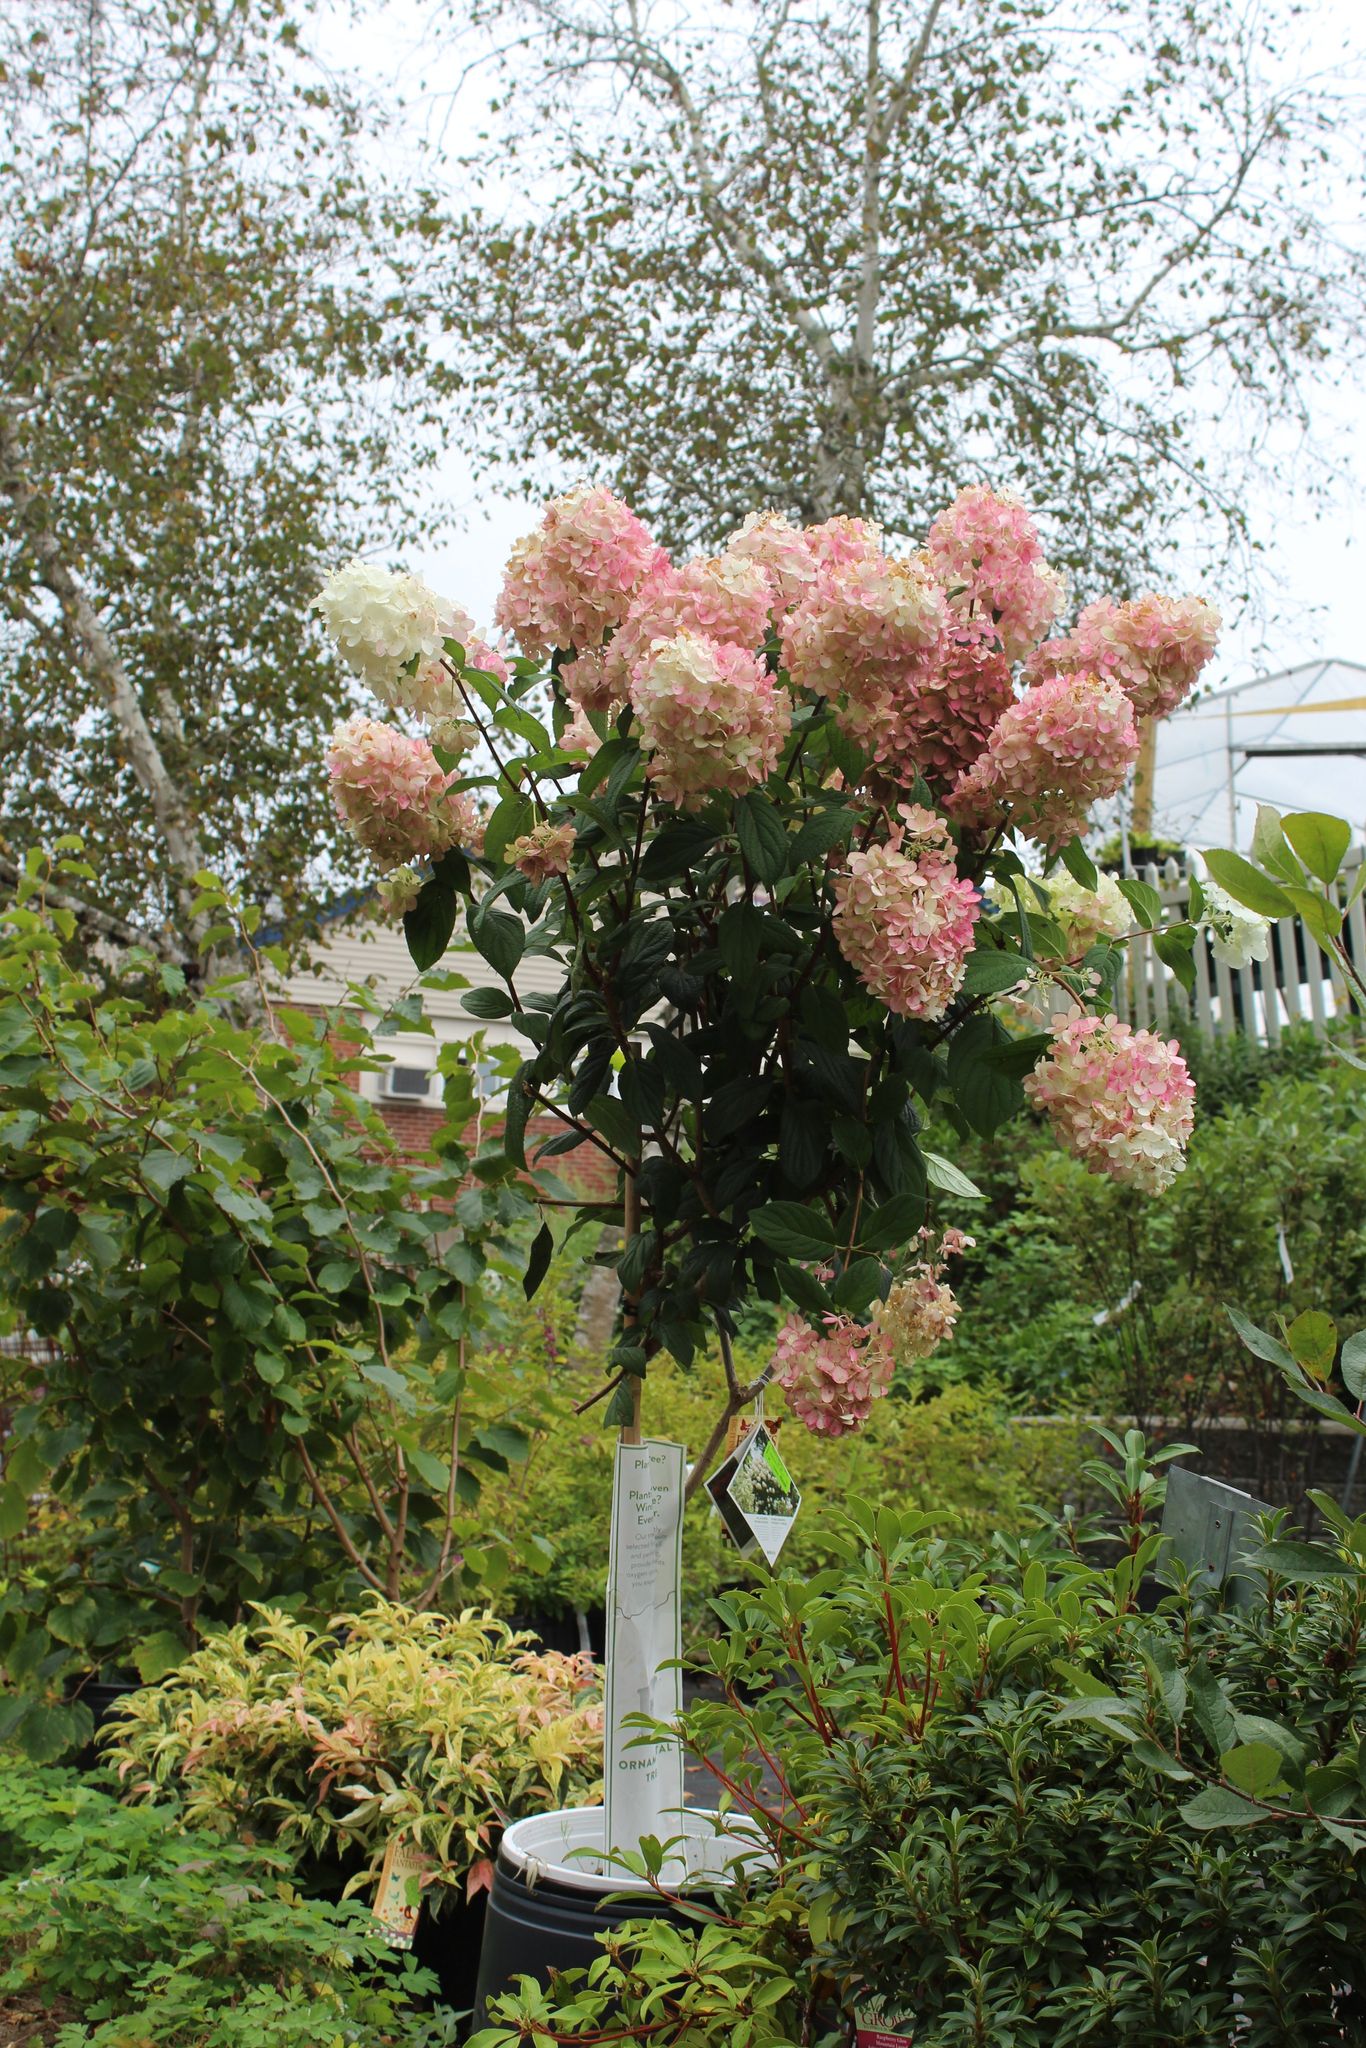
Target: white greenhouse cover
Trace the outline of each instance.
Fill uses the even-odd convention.
[[[1158,836],[1192,847],[1249,845],[1259,802],[1283,811],[1318,810],[1347,818],[1359,844],[1366,821],[1366,664],[1323,658],[1199,697],[1173,714],[1158,728],[1153,823]]]

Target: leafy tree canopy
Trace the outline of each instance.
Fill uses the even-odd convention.
[[[475,20],[495,35],[507,76],[491,134],[471,158],[481,195],[462,223],[446,306],[488,456],[533,471],[544,450],[611,483],[675,545],[718,535],[765,501],[805,520],[871,512],[902,533],[920,524],[913,508],[973,478],[1020,486],[1045,519],[1053,557],[1081,571],[1085,587],[1128,589],[1151,568],[1178,523],[1237,552],[1247,539],[1245,487],[1254,461],[1264,478],[1268,424],[1305,418],[1301,381],[1357,321],[1362,268],[1329,229],[1362,166],[1328,91],[1287,89],[1276,20],[1206,0],[850,0],[797,10],[786,0],[752,0],[724,10],[646,10],[631,0],[474,0]]]
[[[420,194],[386,184],[372,170],[382,118],[307,54],[297,15],[283,0],[15,0],[0,19],[0,119],[11,140],[0,159],[0,844],[12,872],[27,849],[68,831],[82,835],[99,869],[98,904],[157,934],[164,950],[183,958],[193,873],[211,867],[300,929],[355,867],[328,809],[315,757],[339,707],[334,666],[299,629],[322,564],[363,543],[380,512],[388,534],[408,520],[430,403],[415,277],[435,221]]]

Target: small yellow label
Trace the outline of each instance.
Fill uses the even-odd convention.
[[[406,1836],[395,1834],[387,1844],[372,1911],[389,1946],[406,1949],[412,1946],[421,1907],[420,1879],[432,1867],[431,1858]]]
[[[731,1418],[727,1428],[724,1449],[724,1456],[729,1457],[737,1448],[744,1436],[748,1434],[752,1426],[751,1419],[738,1415]]]

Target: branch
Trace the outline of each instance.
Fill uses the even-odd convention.
[[[143,948],[168,959],[179,959],[178,950],[159,937],[139,928],[68,893],[45,884],[41,892],[45,902],[72,915],[81,924],[102,937],[129,948]],[[0,854],[0,879],[17,889],[26,877],[26,870],[18,863]]]

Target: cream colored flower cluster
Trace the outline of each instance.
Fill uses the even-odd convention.
[[[885,1299],[874,1311],[873,1328],[885,1343],[898,1367],[923,1362],[943,1343],[950,1339],[958,1316],[958,1304],[950,1286],[942,1279],[949,1259],[971,1248],[975,1241],[957,1229],[947,1229],[932,1251],[934,1232],[927,1227],[920,1232],[921,1255],[909,1273],[894,1283]]]
[[[1079,956],[1104,940],[1119,940],[1134,927],[1133,913],[1114,876],[1102,870],[1098,873],[1096,890],[1088,889],[1064,870],[1047,880],[1048,912],[1061,927],[1068,942],[1069,957]]]
[[[1213,881],[1206,879],[1202,883],[1204,906],[1200,922],[1210,931],[1214,957],[1236,969],[1268,960],[1270,948],[1270,927],[1267,920],[1238,903]]]

